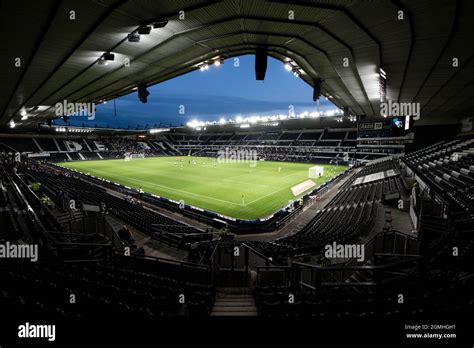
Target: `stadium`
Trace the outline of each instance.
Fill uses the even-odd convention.
[[[3,32],[0,138],[0,311],[10,322],[0,327],[0,343],[198,343],[223,342],[227,334],[237,336],[231,343],[337,343],[472,344],[474,300],[474,67],[473,62],[474,2],[467,0],[364,1],[308,0],[206,0],[9,1],[1,1]],[[175,87],[178,97],[166,94]],[[172,333],[179,326],[183,335]]]

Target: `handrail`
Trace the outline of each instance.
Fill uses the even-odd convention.
[[[65,232],[49,231],[48,233],[54,234],[58,234],[63,236],[70,235],[75,235],[87,237],[91,236],[98,235],[97,233],[86,233],[82,234],[82,233],[69,232]]]
[[[213,250],[209,258],[210,260],[214,260],[214,257],[216,253],[219,246],[219,243],[215,243],[217,244],[215,245]]]
[[[405,257],[417,257],[421,255],[416,254],[407,254],[389,253],[376,253],[373,255],[380,256],[388,256]]]
[[[132,255],[128,256],[125,256],[128,258],[132,257],[132,258],[149,260],[159,262],[163,262],[180,265],[181,266],[190,266],[205,269],[209,269],[209,266],[201,264],[184,261],[182,261],[170,259],[154,256],[146,255],[142,256],[136,255]],[[123,254],[118,252],[114,252],[114,255],[119,256],[124,256]]]
[[[276,266],[279,266],[279,264],[270,258],[261,253],[248,245],[246,243],[242,242],[242,245],[246,247],[248,250],[252,252],[256,255],[262,258],[268,262]]]
[[[406,237],[410,239],[419,240],[419,239],[415,237],[404,232],[403,232],[396,230],[392,230],[385,232],[381,232],[376,235],[383,234],[394,233],[398,235],[400,235]]]
[[[291,269],[291,266],[289,265],[286,265],[282,266],[256,266],[257,271],[259,269]]]
[[[20,188],[11,175],[7,174],[7,175],[20,198],[24,201],[28,210],[33,216],[36,221],[43,231],[45,230],[44,224],[42,222],[39,218],[34,209],[32,208],[28,199],[23,193]],[[25,189],[29,191],[29,193],[34,195],[34,194],[28,186],[24,184],[22,180],[17,176],[19,175],[15,174],[17,178]]]
[[[377,270],[390,268],[396,266],[418,260],[424,259],[424,256],[419,255],[408,258],[408,259],[394,261],[380,265],[373,265],[351,266],[350,267],[337,265],[331,266],[332,265],[325,266],[317,265],[313,265],[305,263],[296,262],[292,262],[292,264],[304,267],[321,271],[326,271],[349,270]]]
[[[93,243],[75,242],[58,242],[57,245],[65,246],[69,245],[76,246],[88,246],[105,247],[110,247],[111,245],[111,243]]]
[[[406,233],[398,231],[399,230],[392,230],[388,231],[383,231],[376,234],[368,241],[365,244],[366,247],[369,246],[374,249],[373,255],[381,255],[383,254],[389,256],[387,255],[408,256],[419,256],[417,255],[400,254],[388,253],[377,253],[375,249],[376,242],[378,238],[387,236],[388,235],[397,235],[408,239],[412,241],[420,241],[419,239]],[[354,261],[355,257],[350,259],[343,263],[345,264],[347,268],[350,263]]]
[[[474,214],[474,210],[469,210],[465,211],[461,211],[453,212],[451,214],[452,217],[456,217],[460,215],[465,215]]]

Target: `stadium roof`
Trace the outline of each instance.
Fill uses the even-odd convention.
[[[339,107],[348,107],[352,114],[379,115],[380,103],[379,69],[383,68],[387,77],[387,98],[394,101],[421,103],[421,123],[446,123],[471,115],[474,107],[474,73],[472,35],[474,31],[474,2],[467,0],[369,1],[339,0],[304,1],[260,0],[224,0],[220,1],[192,0],[98,0],[72,1],[44,0],[40,1],[16,0],[3,2],[0,17],[3,29],[0,63],[2,67],[0,90],[0,126],[12,121],[33,125],[53,115],[53,105],[66,99],[71,102],[100,101],[133,92],[138,82],[158,83],[198,68],[205,61],[218,58],[226,58],[254,52],[258,46],[267,46],[270,55],[283,61],[293,60],[304,72],[299,76],[310,84],[317,78],[323,79],[322,90]],[[165,19],[169,20],[165,28],[153,29],[149,35],[142,35],[139,43],[128,42],[127,35],[141,26]],[[99,65],[98,60],[105,52],[115,53],[115,60],[106,65]],[[458,58],[459,67],[452,67],[453,58]],[[21,60],[20,68],[13,65],[18,56]],[[131,59],[129,68],[123,64],[125,58]],[[179,19],[179,11],[184,11],[185,20]],[[22,114],[30,115],[27,120],[21,121]]]

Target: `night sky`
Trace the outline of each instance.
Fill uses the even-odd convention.
[[[289,105],[293,105],[296,114],[306,111],[322,111],[335,108],[333,104],[327,101],[323,96],[320,100],[320,105],[312,101],[312,88],[302,80],[285,69],[282,62],[269,57],[265,81],[256,81],[254,67],[255,56],[251,55],[238,57],[239,67],[234,66],[234,58],[229,58],[219,67],[212,65],[205,71],[197,70],[153,86],[147,87],[150,94],[147,104],[140,103],[136,92],[116,99],[116,105],[117,115],[114,114],[114,101],[97,106],[95,121],[87,121],[87,117],[70,117],[70,125],[79,125],[120,128],[137,127],[179,126],[192,120],[207,121],[217,121],[222,118],[229,119],[239,116],[243,117],[261,115],[288,114]],[[64,125],[62,121],[56,120],[55,124]]]

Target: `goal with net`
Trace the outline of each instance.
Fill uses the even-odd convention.
[[[125,161],[129,161],[133,158],[145,158],[145,155],[143,154],[129,153],[125,153],[124,155],[124,159]]]
[[[324,167],[320,166],[312,166],[314,167],[310,167],[308,171],[308,178],[319,178],[324,175]]]

